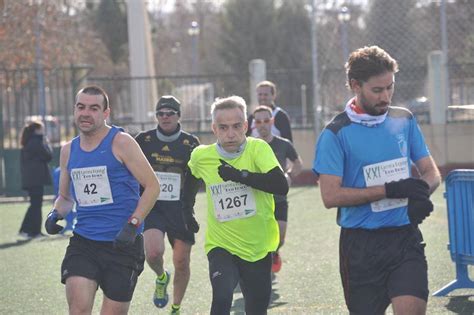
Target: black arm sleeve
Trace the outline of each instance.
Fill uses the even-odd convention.
[[[289,189],[287,181],[281,169],[277,166],[271,170],[267,173],[255,173],[249,172],[249,174],[246,178],[242,180],[242,183],[251,187],[268,193],[282,195],[286,195]]]
[[[276,114],[275,119],[275,126],[280,132],[280,136],[284,138],[290,140],[288,141],[293,142],[291,126],[289,117],[287,113],[281,110]]]
[[[246,136],[251,136],[252,132],[253,115],[251,113],[248,117],[248,130],[247,128]]]
[[[194,177],[189,169],[190,168],[187,168],[185,174],[183,189],[181,197],[181,200],[183,205],[183,209],[187,211],[191,210],[192,212],[195,202],[196,195],[199,190],[201,182],[198,178]]]

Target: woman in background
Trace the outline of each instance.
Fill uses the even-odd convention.
[[[44,185],[51,185],[52,181],[49,168],[48,163],[52,158],[52,152],[47,139],[44,133],[44,127],[42,123],[38,121],[31,121],[23,128],[21,136],[21,170],[22,188],[28,191],[30,201],[30,205],[25,216],[20,229],[20,235],[27,238],[33,238],[43,236],[41,232],[42,218],[42,206],[44,190]]]

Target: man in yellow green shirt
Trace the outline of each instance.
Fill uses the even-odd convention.
[[[191,223],[192,210],[200,179],[205,183],[207,199],[207,226],[205,248],[209,263],[209,274],[213,292],[211,314],[229,314],[232,303],[234,289],[239,282],[245,301],[245,313],[250,314],[266,314],[271,294],[271,270],[272,260],[271,253],[277,249],[279,241],[278,225],[275,219],[273,194],[287,195],[288,186],[285,176],[270,146],[263,140],[245,136],[248,127],[246,102],[240,97],[232,96],[216,100],[211,108],[212,122],[212,129],[217,139],[216,143],[209,145],[200,145],[192,152],[186,176],[183,198],[184,209],[189,209],[188,217]]]

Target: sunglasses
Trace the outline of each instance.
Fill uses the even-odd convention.
[[[255,124],[260,124],[264,123],[267,124],[272,121],[270,120],[272,119],[268,118],[266,119],[262,119],[264,120],[257,119],[255,120]]]
[[[162,111],[158,111],[156,114],[160,117],[165,117],[163,116],[169,117],[173,116],[179,113],[175,111],[168,111],[164,112]]]

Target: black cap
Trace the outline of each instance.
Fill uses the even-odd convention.
[[[178,99],[171,95],[163,95],[159,100],[156,105],[156,112],[162,108],[169,108],[174,110],[178,112],[180,112],[180,103]]]

